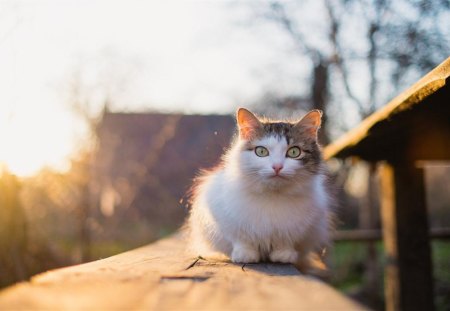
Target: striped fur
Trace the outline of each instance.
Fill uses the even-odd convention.
[[[219,252],[229,256],[233,262],[249,263],[264,260],[293,263],[305,269],[310,268],[312,255],[329,243],[330,213],[331,198],[327,186],[327,179],[320,149],[317,143],[317,132],[320,126],[321,113],[313,110],[298,122],[282,122],[259,119],[246,109],[240,108],[237,113],[238,135],[235,141],[223,157],[222,164],[212,171],[204,172],[197,180],[194,186],[192,196],[192,206],[188,222],[192,241],[191,245],[197,255],[206,256]],[[296,158],[289,157],[287,151],[293,147],[299,147],[302,153]],[[256,147],[264,147],[267,151],[267,156],[257,156]]]

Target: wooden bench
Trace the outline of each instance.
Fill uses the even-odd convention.
[[[411,87],[365,120],[358,126],[324,149],[326,159],[334,157],[342,158],[356,157],[372,163],[377,163],[381,179],[381,214],[384,245],[386,256],[385,281],[385,293],[388,310],[433,310],[433,291],[432,264],[430,252],[429,233],[425,200],[424,175],[423,161],[437,160],[442,161],[450,161],[450,57]]]
[[[185,240],[179,236],[174,236],[150,245],[105,259],[48,272],[35,277],[29,282],[20,283],[9,288],[0,293],[0,310],[28,310],[32,309],[79,310],[134,310],[138,309],[145,310],[365,310],[362,306],[350,300],[323,282],[311,277],[301,275],[292,265],[268,264],[250,264],[243,266],[224,261],[210,261],[188,256],[184,250]]]

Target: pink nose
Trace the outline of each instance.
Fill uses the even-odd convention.
[[[277,176],[279,173],[283,168],[283,165],[281,164],[274,164],[272,167],[274,170]]]

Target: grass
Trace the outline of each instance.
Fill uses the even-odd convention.
[[[450,241],[433,241],[432,246],[433,266],[434,282],[435,300],[436,310],[450,310]]]
[[[383,267],[384,263],[383,246],[382,242],[377,242],[376,247],[377,263],[380,268],[377,272],[376,280],[379,284],[375,293],[368,293],[365,289],[366,285],[365,276],[365,264],[367,261],[366,244],[357,242],[337,242],[332,252],[330,258],[330,264],[333,274],[330,281],[332,285],[347,294],[370,306],[375,309],[383,309],[384,302],[383,287]],[[450,241],[432,241],[431,245],[432,249],[433,272],[436,310],[449,310],[450,306]]]

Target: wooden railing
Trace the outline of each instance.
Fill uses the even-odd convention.
[[[382,240],[382,230],[373,229],[369,230],[342,230],[335,232],[334,237],[334,242],[345,241],[357,241],[361,242],[374,241]],[[450,240],[450,228],[431,228],[428,235],[429,239],[444,240]]]
[[[294,266],[277,264],[248,264],[244,266],[231,263],[225,260],[207,260],[190,256],[184,250],[187,241],[180,236],[174,236],[150,245],[105,259],[85,264],[57,270],[35,276],[31,281],[15,285],[0,293],[0,310],[193,310],[364,310],[365,308],[347,298],[323,282],[312,277],[301,275]]]

